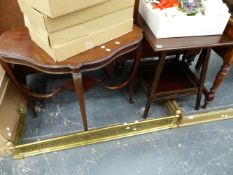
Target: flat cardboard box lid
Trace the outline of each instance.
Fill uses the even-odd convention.
[[[25,20],[25,24],[27,21],[27,19],[34,23],[34,25],[38,25],[39,26],[45,30],[50,33],[58,31],[66,28],[86,22],[90,20],[110,14],[124,9],[126,8],[133,7],[134,5],[134,1],[136,0],[110,0],[100,4],[71,13],[57,18],[52,19],[46,16],[34,9],[28,5],[22,2],[22,0],[18,0],[19,2],[20,7],[22,11],[26,17]]]
[[[133,30],[133,18],[130,18],[118,24],[116,24],[112,26],[105,29],[84,37],[76,39],[77,40],[70,41],[55,48],[52,48],[47,45],[47,43],[43,42],[40,37],[36,34],[36,32],[29,29],[30,35],[31,35],[31,39],[49,55],[56,61],[61,61],[93,48],[97,46],[107,42],[123,35]]]
[[[78,38],[84,37],[105,29],[126,20],[126,19],[130,19],[133,18],[133,12],[134,8],[130,7],[104,16],[90,20],[86,22],[67,28],[56,32],[50,33],[43,29],[38,25],[37,25],[29,20],[28,21],[28,22],[24,24],[29,28],[34,31],[36,35],[41,38],[44,42],[44,43],[53,48],[60,45]]]
[[[108,0],[20,0],[22,1],[35,9],[52,18],[54,18],[71,13],[82,9],[87,8],[106,1],[110,1]]]

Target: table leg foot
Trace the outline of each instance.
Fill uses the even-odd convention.
[[[134,86],[134,81],[132,81],[129,86],[129,90],[128,94],[129,92],[128,97],[128,101],[130,104],[134,104],[135,103],[133,99],[132,98]]]
[[[129,96],[128,100],[129,104],[134,104],[136,102],[131,98]]]
[[[207,108],[208,104],[212,101],[214,100],[215,96],[215,94],[217,90],[220,86],[224,79],[227,75],[230,69],[230,65],[228,64],[224,64],[221,68],[217,75],[215,79],[212,87],[208,95],[206,96],[205,101],[203,107],[203,108]]]
[[[136,77],[139,64],[141,59],[142,49],[142,44],[140,44],[136,51],[136,55],[133,67],[132,68],[131,75],[129,79],[129,85],[128,100],[130,104],[134,104],[135,102],[132,98],[134,87],[134,85]]]
[[[149,111],[151,106],[152,100],[148,99],[147,102],[143,116],[143,119],[147,119],[148,117]]]
[[[84,95],[82,81],[82,77],[81,73],[74,73],[73,75],[73,79],[75,90],[77,100],[78,100],[80,111],[82,118],[83,126],[85,131],[89,130],[88,129],[87,121],[86,112],[85,106]]]

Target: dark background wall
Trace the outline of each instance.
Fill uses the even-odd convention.
[[[230,10],[231,14],[233,14],[233,1],[231,0],[223,0],[223,2],[225,2],[228,6]]]
[[[22,26],[23,24],[23,17],[18,5],[17,0],[0,0],[0,33],[2,33],[10,29],[18,26]]]

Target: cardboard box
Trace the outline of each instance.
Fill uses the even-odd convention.
[[[104,3],[99,4],[91,7],[80,10],[67,15],[52,19],[46,16],[35,10],[29,6],[24,4],[22,0],[18,0],[21,9],[26,17],[26,20],[29,19],[31,23],[40,27],[50,33],[75,25],[106,15],[126,8],[133,7],[134,5],[135,0],[109,0]]]
[[[22,0],[22,1],[35,9],[52,18],[58,17],[72,12],[86,8],[110,0]]]
[[[230,16],[229,12],[224,15],[219,15],[213,16],[207,15],[185,16],[170,17],[162,16],[161,13],[156,13],[154,9],[152,9],[152,7],[150,3],[145,3],[144,0],[140,0],[139,11],[141,15],[154,34],[157,38],[182,37],[189,36],[215,35],[222,34],[227,24],[230,17]]]
[[[1,104],[3,99],[7,86],[9,80],[5,73],[5,72],[1,66],[0,67],[0,106]]]
[[[30,34],[33,41],[36,43],[44,50],[53,58],[57,61],[62,61],[68,58],[80,53],[109,41],[112,40],[129,32],[132,31],[133,25],[133,18],[130,19],[114,25],[103,30],[98,31],[90,35],[79,38],[75,40],[70,41],[64,44],[58,46],[54,48],[49,47],[48,44],[41,40],[40,36],[37,35],[35,31],[32,30],[34,29],[29,29]]]
[[[91,20],[62,30],[53,33],[49,33],[41,28],[39,26],[28,21],[25,22],[25,25],[33,31],[35,35],[41,39],[47,46],[51,46],[53,48],[72,40],[90,35],[109,27],[114,26],[112,25],[118,24],[127,19],[129,19],[133,18],[133,12],[134,8],[130,7],[114,13]]]

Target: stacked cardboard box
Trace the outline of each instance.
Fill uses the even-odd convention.
[[[22,11],[23,11],[25,19],[25,24],[29,29],[32,40],[35,42],[52,57],[57,61],[61,61],[70,57],[116,38],[131,31],[133,27],[133,18],[134,0],[66,0],[68,1],[60,0],[18,0]]]

